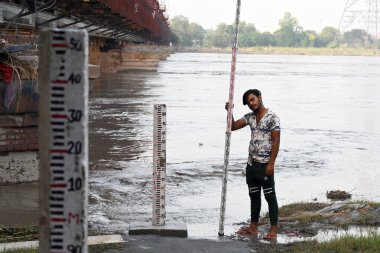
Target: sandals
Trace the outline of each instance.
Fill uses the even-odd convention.
[[[258,235],[259,233],[259,231],[252,231],[249,226],[243,226],[245,227],[241,227],[236,233],[239,235]],[[277,233],[269,232],[263,236],[263,237],[264,240],[268,240],[277,239]]]
[[[258,233],[259,232],[254,232],[249,229],[249,227],[244,227],[240,228],[237,232],[237,234],[242,235],[257,235]]]
[[[271,233],[269,232],[265,234],[263,238],[264,239],[268,240],[275,239],[277,238],[277,234]]]

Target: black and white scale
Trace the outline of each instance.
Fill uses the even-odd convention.
[[[40,199],[40,237],[39,246],[41,252],[59,253],[63,252],[76,253],[84,253],[88,251],[87,243],[88,177],[88,48],[88,36],[85,30],[65,30],[53,29],[40,32],[39,79],[40,101],[39,113]]]
[[[166,104],[158,104],[154,106],[154,110],[153,149],[153,168],[152,207],[152,225],[157,226],[164,226],[166,221],[165,191],[166,181]]]
[[[167,127],[167,108],[165,104],[155,104],[153,107],[153,120],[154,124],[153,129],[153,161],[152,194],[152,223],[140,222],[130,222],[129,233],[131,235],[156,234],[166,236],[187,237],[187,228],[185,223],[174,223],[166,222],[167,213],[166,212],[166,194],[165,190],[166,186],[166,157],[167,151],[166,147]]]

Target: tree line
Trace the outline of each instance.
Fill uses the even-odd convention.
[[[380,49],[380,42],[374,38],[363,29],[354,29],[341,34],[337,28],[328,26],[322,29],[321,33],[311,30],[304,30],[299,24],[297,19],[287,11],[279,21],[279,29],[272,33],[268,32],[261,32],[256,29],[255,25],[251,23],[241,22],[239,28],[239,47],[256,47],[261,46],[284,47],[335,47],[339,46],[358,47],[364,47],[374,45]],[[233,25],[221,23],[214,29],[205,30],[201,25],[193,22],[189,22],[188,18],[181,16],[176,16],[171,19],[172,33],[172,43],[177,45],[189,47],[193,46],[206,47],[215,47],[222,48],[231,47],[235,30]]]

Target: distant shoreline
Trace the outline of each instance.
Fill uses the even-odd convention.
[[[253,47],[251,48],[239,48],[237,52],[244,54],[266,54],[289,55],[312,55],[335,56],[380,56],[380,49],[352,48],[301,48],[279,47]],[[195,47],[178,47],[176,52],[185,53],[231,53],[231,48],[217,48]]]

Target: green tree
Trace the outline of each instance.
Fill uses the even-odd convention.
[[[191,46],[195,44],[197,45],[201,45],[203,44],[203,40],[205,36],[206,31],[203,28],[203,27],[198,24],[194,23],[189,23],[189,21],[186,17],[182,16],[177,16],[173,18],[172,18],[171,22],[172,26],[172,30],[178,39],[178,44],[182,46]]]
[[[296,34],[297,41],[297,44],[294,46],[303,47],[309,47],[310,45],[310,40],[309,35],[305,32],[302,31]]]
[[[279,20],[280,29],[276,31],[275,30],[276,44],[277,46],[292,47],[297,47],[301,46],[302,43],[301,42],[305,40],[306,35],[303,31],[302,27],[299,26],[296,18],[291,16],[290,12],[286,12],[283,18]]]
[[[354,29],[350,31],[344,33],[343,38],[343,43],[347,44],[348,46],[355,47],[364,47],[366,42],[371,42],[372,41],[366,30],[360,29]]]
[[[276,39],[274,35],[269,32],[265,32],[261,34],[261,44],[258,46],[276,46]]]
[[[215,34],[214,30],[210,29],[206,31],[205,34],[203,41],[203,46],[207,47],[211,47],[213,46],[214,36],[214,32]]]
[[[256,46],[260,43],[261,37],[260,39],[260,34],[255,27],[254,24],[243,22],[242,21],[239,27],[239,47],[249,47]]]
[[[212,45],[216,47],[225,48],[231,46],[232,46],[233,35],[234,33],[234,28],[232,25],[228,25],[224,23],[222,23],[218,25],[212,37]]]
[[[335,38],[339,33],[338,29],[331,27],[325,27],[318,35],[315,31],[309,30],[304,31],[299,24],[297,19],[288,12],[285,12],[283,18],[279,20],[280,28],[272,34],[268,32],[260,33],[256,28],[254,24],[241,21],[239,29],[239,47],[270,46],[297,47],[324,47],[333,45]],[[234,25],[228,25],[224,23],[220,23],[214,31],[214,29],[204,30],[202,26],[196,23],[190,23],[186,17],[182,16],[177,16],[171,19],[172,29],[171,41],[176,44],[183,46],[189,46],[198,45],[208,47],[218,47],[222,48],[231,47],[235,33]],[[344,34],[344,43],[350,46],[362,46],[368,41],[377,46],[376,41],[363,30],[355,29]]]
[[[193,43],[193,45],[203,45],[203,40],[205,36],[206,31],[203,28],[203,27],[195,23],[190,23],[189,28],[189,33]]]
[[[315,41],[317,37],[317,33],[315,31],[311,30],[306,30],[305,33],[307,37],[307,47],[314,47],[315,45]]]
[[[171,19],[171,23],[173,32],[175,33],[178,38],[178,41],[179,45],[186,46],[191,46],[192,44],[192,39],[189,33],[189,19],[183,16],[175,16],[175,17]]]
[[[252,41],[253,33],[256,33],[256,29],[254,25],[252,24],[248,24],[245,22],[241,22],[239,28],[239,47],[252,47],[253,43]]]
[[[247,34],[257,32],[257,30],[255,26],[253,25],[255,24],[249,23],[244,22],[246,21],[242,21],[241,23],[240,21],[239,30],[239,34]]]
[[[315,42],[315,46],[318,47],[325,47],[330,44],[334,42],[336,37],[339,33],[339,30],[335,28],[329,26],[324,28],[323,29],[317,36]]]
[[[179,43],[179,39],[177,35],[173,32],[172,31],[170,35],[171,37],[170,41],[175,45],[178,45]]]

